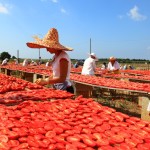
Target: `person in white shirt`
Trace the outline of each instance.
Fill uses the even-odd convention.
[[[17,65],[19,64],[18,59],[14,59],[14,64]]]
[[[2,62],[1,66],[2,65],[7,65],[8,61],[8,58],[5,58]]]
[[[32,66],[37,66],[38,65],[37,62],[36,62],[32,60],[30,64]]]
[[[89,58],[86,59],[83,65],[82,71],[81,74],[84,75],[91,75],[91,76],[95,74],[96,70],[96,65],[95,60],[96,62],[97,58],[95,54],[96,53],[91,53],[89,57]]]
[[[51,63],[50,60],[48,60],[45,65],[47,67],[49,67]]]
[[[24,59],[22,66],[26,66],[30,64],[29,63],[28,59]]]
[[[62,45],[59,42],[58,32],[55,28],[51,28],[43,39],[36,38],[36,41],[34,42],[28,42],[27,45],[28,47],[33,48],[46,48],[49,53],[54,54],[54,56],[52,62],[52,67],[53,75],[45,79],[42,79],[40,78],[35,81],[36,84],[43,85],[52,84],[55,89],[64,90],[68,91],[69,92],[74,93],[74,90],[70,80],[71,62],[71,61],[68,54],[67,55],[66,51],[70,51],[73,49]]]
[[[109,59],[109,61],[107,69],[109,73],[119,73],[120,68],[120,64],[118,62],[115,57],[111,56]]]
[[[101,67],[101,70],[103,70],[107,69],[107,65],[106,62],[104,62]]]

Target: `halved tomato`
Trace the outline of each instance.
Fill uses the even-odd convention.
[[[8,141],[8,137],[5,135],[0,135],[0,142],[2,142],[7,143]]]
[[[75,142],[79,142],[80,140],[80,138],[75,136],[68,136],[66,139],[67,141],[71,143]]]

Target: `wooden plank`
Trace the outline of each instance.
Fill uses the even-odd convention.
[[[133,82],[146,83],[150,83],[150,80],[145,80],[137,79],[129,78],[129,81]]]
[[[92,97],[92,95],[93,87],[88,85],[80,84],[82,83],[76,83],[75,81],[74,86],[74,88],[75,92],[74,92],[76,96],[83,95],[83,97],[90,98],[88,97]]]

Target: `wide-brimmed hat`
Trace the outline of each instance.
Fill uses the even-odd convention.
[[[33,48],[49,48],[59,50],[71,51],[72,49],[72,48],[65,46],[61,45],[59,42],[59,38],[57,29],[53,28],[51,28],[48,32],[43,39],[41,39],[37,37],[35,39],[36,41],[34,42],[30,42],[26,43],[28,47]]]
[[[115,60],[117,59],[113,56],[112,56],[108,59],[111,60]]]

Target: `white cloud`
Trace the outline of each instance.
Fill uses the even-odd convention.
[[[61,8],[61,11],[62,13],[66,13],[66,10],[63,8]]]
[[[9,12],[7,8],[7,7],[0,3],[0,13],[8,14]]]
[[[139,21],[147,19],[147,17],[139,13],[139,8],[136,6],[135,6],[131,9],[130,10],[128,14],[127,14],[132,20]]]
[[[50,0],[54,3],[58,3],[58,0]]]

